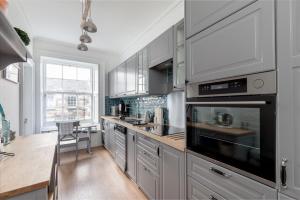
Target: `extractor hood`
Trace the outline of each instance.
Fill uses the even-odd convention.
[[[31,57],[27,50],[25,46],[14,29],[9,22],[2,11],[0,9],[0,71],[4,69],[9,65],[13,63],[22,62],[26,62],[27,58]]]

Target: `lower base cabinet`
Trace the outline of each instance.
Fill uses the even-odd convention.
[[[278,193],[278,200],[297,200],[293,198],[292,198],[281,193]]]
[[[142,162],[138,160],[137,163],[137,183],[138,185],[147,196],[150,199],[159,199],[159,178],[147,165]]]
[[[213,192],[213,196],[219,194],[222,198],[226,199],[235,200],[241,199],[246,200],[277,200],[277,190],[241,175],[217,165],[214,164],[190,153],[187,153],[187,168],[188,182],[189,180],[188,187],[188,197],[195,197],[195,188],[194,190],[189,187],[196,188],[193,180],[195,180],[206,188]],[[218,171],[227,176],[219,175],[221,174],[214,171]],[[214,200],[217,198],[210,198]],[[190,198],[193,199],[198,199],[196,198]]]
[[[187,181],[188,195],[188,199],[193,200],[209,200],[207,199],[216,200],[225,200],[223,197],[207,188],[197,181],[190,177],[189,176]]]
[[[185,183],[184,162],[184,153],[177,150],[171,147],[165,145],[161,145],[160,152],[161,150],[160,157],[160,180],[161,178],[160,185],[160,195],[161,199],[167,200],[170,199],[174,199],[178,200],[181,199],[185,199],[185,191],[184,193],[185,188],[184,183]]]

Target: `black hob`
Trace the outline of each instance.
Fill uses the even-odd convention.
[[[152,126],[146,127],[142,127],[143,130],[150,132],[157,135],[163,136],[175,134],[182,133],[184,132],[184,129],[176,127],[165,125],[154,125]]]

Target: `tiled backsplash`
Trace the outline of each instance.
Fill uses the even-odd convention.
[[[149,111],[154,112],[155,107],[160,107],[165,108],[166,111],[167,109],[167,95],[163,95],[161,96],[155,96],[135,97],[130,97],[122,98],[125,104],[129,105],[129,115],[131,116],[135,116],[139,113],[142,117],[149,109]],[[118,105],[121,99],[121,98],[112,99],[107,96],[106,95],[105,102],[105,113],[106,115],[110,115],[111,111],[111,106]],[[165,116],[168,116],[167,113],[164,113]],[[164,120],[167,121],[167,119]]]

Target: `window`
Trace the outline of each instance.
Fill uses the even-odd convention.
[[[97,65],[49,58],[43,58],[43,85],[43,127],[54,126],[56,121],[67,121],[78,120],[86,122],[98,121],[98,74]]]

